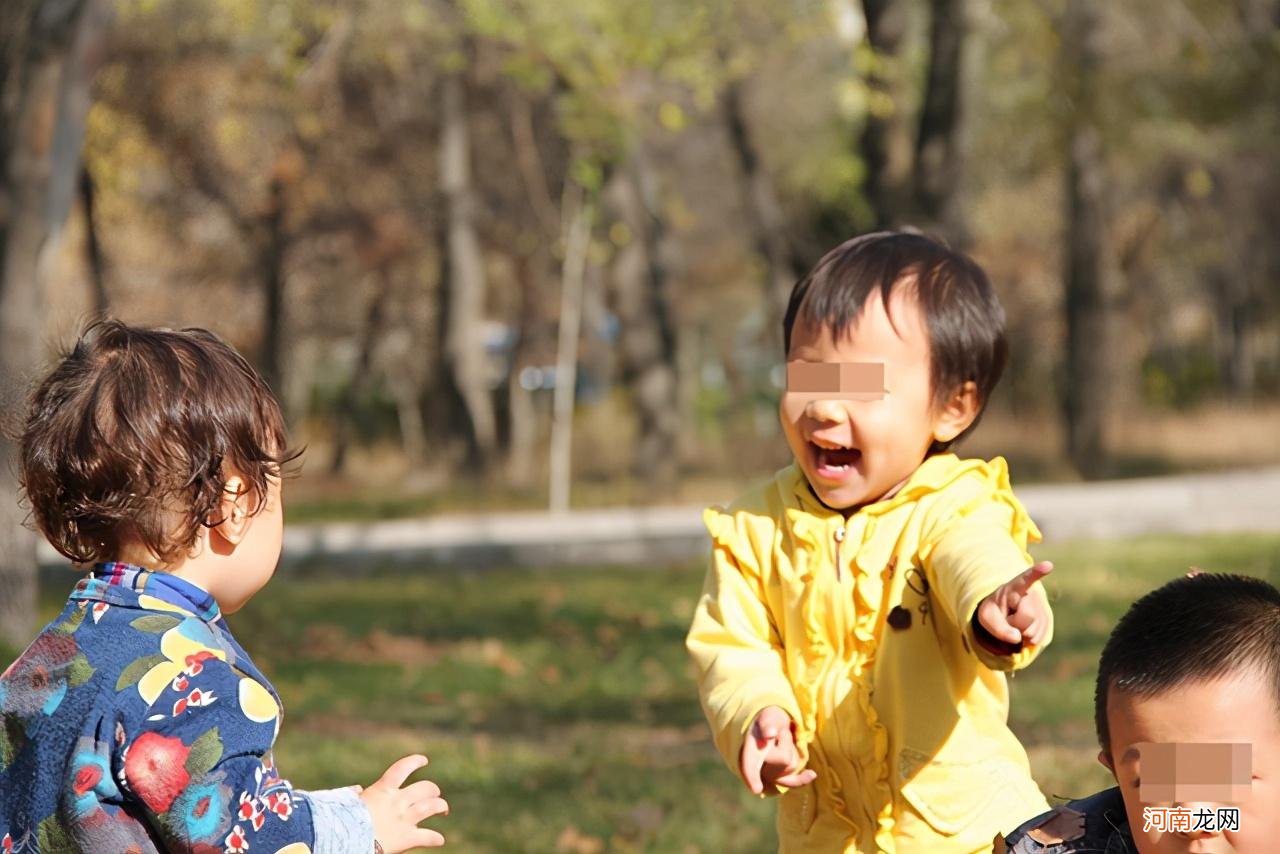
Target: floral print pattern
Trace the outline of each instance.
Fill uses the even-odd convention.
[[[4,687],[0,691],[0,707],[6,713],[29,719],[38,712],[47,717],[54,714],[65,696],[73,676],[88,666],[72,635],[60,631],[41,634],[1,677]]]
[[[142,700],[151,706],[170,683],[176,683],[179,678],[196,676],[203,671],[205,662],[211,659],[226,660],[226,653],[214,648],[216,641],[209,626],[196,618],[182,619],[162,634],[160,642],[160,654],[164,660],[157,661],[138,681],[137,690]],[[154,621],[147,625],[163,624],[171,618],[161,617],[144,617],[134,622]]]
[[[179,579],[119,564],[102,566],[78,585],[62,613],[0,677],[0,854],[46,851],[116,851],[146,854],[160,850],[192,852],[270,852],[312,854],[323,809],[276,773],[270,754],[280,721],[280,704],[272,688],[228,632],[211,596]],[[62,781],[56,788],[39,783],[53,773]],[[65,743],[67,732],[77,732],[75,744]],[[53,717],[55,725],[36,725]]]

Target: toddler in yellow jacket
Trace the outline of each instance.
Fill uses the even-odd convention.
[[[781,793],[777,828],[782,852],[990,852],[995,837],[1048,808],[1031,775],[1026,753],[1007,725],[1008,693],[1004,673],[1026,666],[1052,638],[1053,620],[1041,579],[1053,567],[1034,563],[1026,549],[1041,536],[1010,488],[1005,461],[961,459],[947,449],[974,427],[1003,369],[1007,354],[1004,313],[985,274],[971,259],[928,237],[912,233],[877,233],[852,239],[828,253],[793,290],[784,321],[788,381],[779,414],[795,462],[727,508],[706,511],[713,559],[686,643],[698,668],[701,699],[720,752],[753,793]]]

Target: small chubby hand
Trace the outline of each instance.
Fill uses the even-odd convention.
[[[1043,597],[1031,595],[1032,588],[1054,568],[1051,562],[1043,561],[1034,565],[994,591],[979,604],[976,614],[979,624],[996,639],[1014,645],[1025,643],[1035,645],[1041,642],[1049,628],[1051,619],[1046,601]]]
[[[740,755],[740,770],[747,785],[753,794],[762,794],[766,791],[775,792],[778,786],[794,788],[810,784],[817,776],[815,771],[801,768],[799,753],[794,741],[794,724],[787,712],[776,706],[768,706],[759,712],[747,734]]]
[[[432,816],[448,814],[449,808],[436,784],[427,779],[404,785],[411,774],[428,764],[428,758],[419,754],[404,757],[392,764],[376,782],[357,792],[370,812],[376,839],[387,854],[396,854],[417,847],[438,847],[444,845],[444,837],[437,831],[417,826],[420,822]]]

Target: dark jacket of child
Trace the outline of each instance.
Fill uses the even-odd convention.
[[[1072,801],[1029,820],[1005,837],[1003,849],[998,843],[994,850],[1011,854],[1068,854],[1072,852],[1095,852],[1099,854],[1135,854],[1137,849],[1130,832],[1122,797],[1118,788],[1112,788],[1083,799]]]
[[[122,564],[103,564],[78,584],[61,613],[0,677],[0,852],[282,852],[305,854],[372,851],[373,833],[368,813],[353,790],[303,793],[278,776],[270,756],[282,713],[277,694],[228,631],[213,597],[179,578]]]

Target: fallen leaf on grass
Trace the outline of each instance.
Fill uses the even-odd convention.
[[[501,641],[495,638],[489,638],[484,641],[482,647],[483,660],[490,665],[496,667],[506,675],[512,677],[521,676],[524,672],[524,665],[506,651],[505,647]]]
[[[604,841],[600,838],[584,834],[573,825],[569,825],[564,828],[557,838],[557,850],[571,854],[601,854],[605,846]]]

